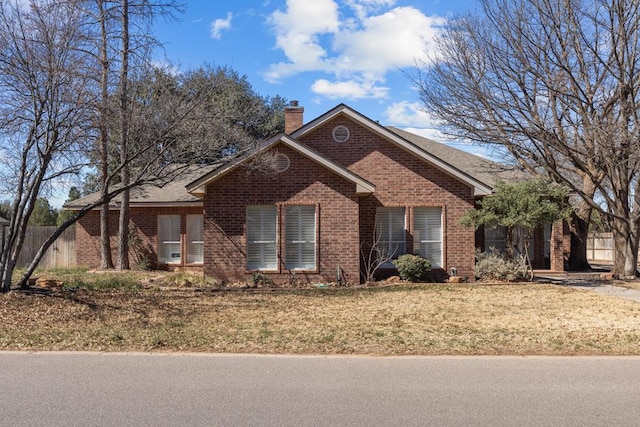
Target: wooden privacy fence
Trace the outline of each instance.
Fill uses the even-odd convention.
[[[74,267],[76,264],[76,259],[75,226],[71,226],[61,234],[58,238],[49,248],[41,260],[38,266],[41,268],[66,267]],[[52,226],[28,226],[27,232],[22,250],[17,263],[17,267],[25,267],[29,265],[40,247],[58,227]]]
[[[587,260],[592,263],[603,263],[608,264],[613,263],[613,235],[609,231],[604,233],[596,233],[590,234],[587,240]]]

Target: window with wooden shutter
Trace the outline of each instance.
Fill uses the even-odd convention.
[[[203,215],[187,215],[186,220],[187,231],[186,235],[187,241],[187,263],[203,263],[204,256],[203,221]]]
[[[158,215],[158,254],[159,262],[164,263],[181,263],[181,238],[180,215]]]
[[[247,206],[247,234],[246,238],[247,254],[247,269],[252,270],[277,270],[277,241],[276,206]]]
[[[285,265],[288,270],[312,270],[316,268],[316,209],[314,205],[308,206],[286,206],[285,211],[286,245],[286,256]]]
[[[414,241],[414,252],[430,260],[432,267],[442,267],[443,263],[442,213],[442,209],[438,207],[423,207],[414,209],[414,225],[413,229]]]
[[[405,215],[405,209],[401,207],[399,208],[377,208],[376,215],[376,244],[381,257],[389,259],[394,259],[406,252],[406,238]],[[386,268],[393,268],[392,262],[387,262],[381,265]]]

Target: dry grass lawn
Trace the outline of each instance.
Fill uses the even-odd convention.
[[[14,292],[0,296],[0,350],[22,350],[167,351],[411,355],[619,355],[640,354],[640,303],[558,286],[538,284],[498,285],[438,285],[399,285],[387,288],[224,292],[199,292],[189,289],[58,290],[47,296]]]

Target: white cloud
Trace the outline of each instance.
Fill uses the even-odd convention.
[[[402,101],[391,104],[385,111],[385,114],[389,123],[398,126],[428,127],[433,128],[437,126],[438,122],[427,113],[422,107],[420,103],[406,101]]]
[[[332,34],[339,30],[338,7],[333,0],[315,0],[311,3],[307,0],[288,0],[286,13],[277,9],[270,17],[269,21],[276,35],[276,47],[282,50],[287,57],[289,61],[271,65],[265,74],[265,78],[269,81],[275,82],[291,75],[306,71],[327,70],[326,60],[327,52],[320,42],[320,37],[325,34]]]
[[[432,117],[423,109],[421,104],[416,102],[402,101],[391,104],[384,112],[386,119],[386,123],[392,125],[402,128],[410,132],[424,137],[430,139],[441,142],[451,142],[451,140],[438,129],[439,121]]]
[[[177,76],[181,74],[182,72],[179,66],[166,61],[152,61],[152,65],[156,68],[161,70],[173,76]]]
[[[413,65],[418,60],[426,60],[425,49],[431,45],[437,33],[436,26],[442,24],[442,20],[428,17],[418,10],[412,7],[404,7],[391,10],[381,15],[372,16],[363,21],[361,29],[354,31],[344,31],[336,35],[334,47],[340,53],[335,62],[340,66],[359,72],[368,71],[382,74],[390,70]]]
[[[353,9],[357,17],[361,20],[365,18],[368,14],[379,10],[384,7],[390,7],[395,4],[395,0],[345,0],[346,4]]]
[[[314,93],[332,99],[337,99],[337,98],[354,100],[366,98],[384,98],[387,96],[388,88],[369,84],[366,82],[358,82],[354,80],[348,81],[343,81],[331,82],[325,79],[319,79],[314,82],[311,88]]]
[[[286,10],[277,10],[268,19],[276,38],[276,47],[284,53],[288,60],[270,65],[264,73],[265,80],[274,83],[296,74],[306,72],[319,72],[329,75],[314,82],[312,90],[317,94],[331,98],[340,97],[346,94],[352,99],[386,97],[389,90],[384,84],[386,74],[408,66],[413,66],[417,61],[426,59],[426,51],[434,49],[433,42],[444,20],[438,17],[429,17],[415,7],[394,7],[395,0],[302,0],[287,0]]]
[[[232,14],[231,12],[228,12],[226,19],[219,18],[214,21],[211,25],[211,37],[218,40],[221,38],[221,34],[223,30],[228,30],[231,28]]]

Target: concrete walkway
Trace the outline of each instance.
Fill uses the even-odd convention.
[[[593,291],[600,294],[608,295],[640,302],[640,291],[615,285],[613,281],[600,279],[600,273],[573,273],[551,274],[545,275],[544,273],[536,276],[534,280],[543,283],[550,283],[558,285],[567,286],[576,289]]]

